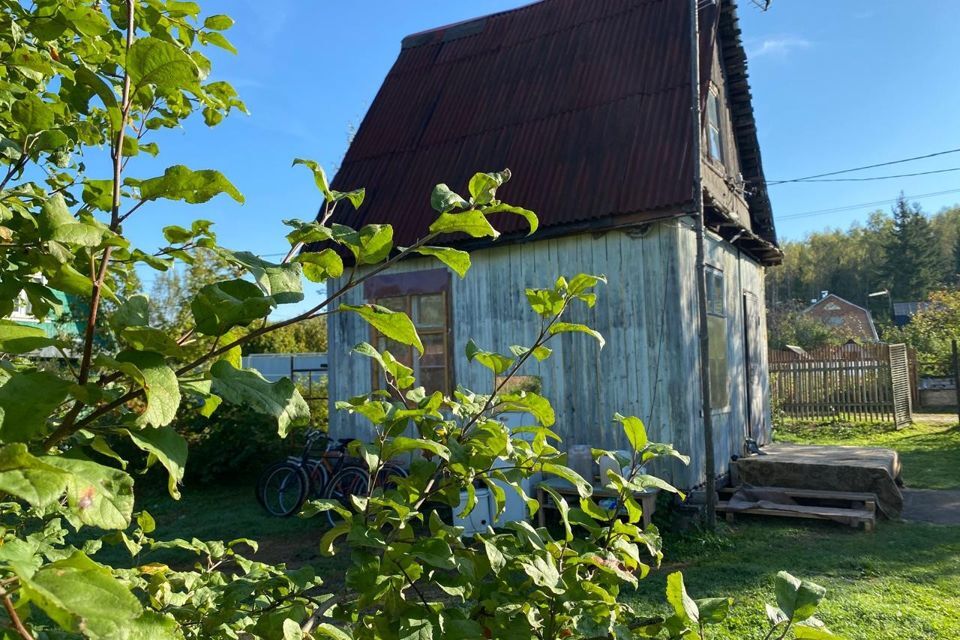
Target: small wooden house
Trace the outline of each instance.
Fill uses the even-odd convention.
[[[504,234],[496,243],[460,242],[457,246],[472,250],[473,268],[463,281],[430,259],[411,259],[344,296],[343,303],[373,301],[410,312],[427,350],[420,360],[404,354],[427,389],[491,389],[489,370],[468,363],[463,354],[468,339],[500,352],[534,338],[538,325],[524,299],[524,288],[550,285],[558,275],[606,274],[595,309],[578,309],[570,322],[586,322],[606,336],[606,348],[581,335],[565,335],[553,343],[554,357],[526,371],[554,404],[565,443],[624,449],[622,431],[611,423],[614,412],[642,417],[653,440],[670,442],[693,458],[689,467],[667,472],[678,485],[689,488],[705,481],[698,357],[691,106],[690,18],[685,0],[544,0],[525,7],[409,36],[366,116],[335,179],[334,188],[367,187],[367,202],[356,212],[345,212],[339,221],[355,226],[374,222],[394,224],[396,245],[407,246],[423,235],[434,218],[428,199],[433,186],[443,181],[462,193],[473,172],[511,169],[514,178],[499,191],[502,199],[538,212],[541,231],[527,238],[521,219],[508,216],[492,221]],[[747,437],[766,443],[770,433],[763,270],[781,259],[766,191],[736,10],[733,1],[700,2],[701,99],[704,154],[701,161],[708,233],[707,249],[716,475],[724,474],[730,454],[741,454]],[[348,313],[329,318],[330,398],[339,399],[370,390],[377,382],[368,359],[349,355],[353,345],[373,338],[368,327]],[[363,434],[361,421],[331,410],[331,430],[339,435]]]

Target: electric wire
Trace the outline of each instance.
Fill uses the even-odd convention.
[[[769,180],[765,182],[768,186],[811,181],[815,179],[822,178],[865,170],[875,168],[888,166],[946,155],[960,152],[960,148],[954,148],[923,155],[868,165],[796,178],[784,180]]]

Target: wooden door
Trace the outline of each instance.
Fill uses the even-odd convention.
[[[764,444],[764,394],[762,375],[762,361],[763,351],[766,347],[761,327],[761,304],[756,295],[747,291],[744,295],[744,332],[746,364],[747,415],[746,436]]]

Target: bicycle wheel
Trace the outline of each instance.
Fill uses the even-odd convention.
[[[308,474],[310,481],[310,497],[317,499],[323,498],[330,476],[330,472],[321,460],[311,459],[308,463]]]
[[[269,467],[262,473],[258,482],[257,495],[258,500],[267,512],[278,517],[287,517],[297,512],[306,499],[309,486],[309,480],[305,471],[301,466],[285,461],[274,464]]]
[[[338,471],[331,479],[324,493],[325,498],[336,500],[346,508],[350,508],[349,501],[351,495],[366,495],[369,482],[369,472],[365,469],[355,466],[347,466]],[[326,512],[329,523],[332,527],[342,519],[333,509]]]
[[[409,475],[405,468],[392,464],[387,464],[378,475],[376,485],[388,490],[396,488],[396,479],[401,479],[405,478]]]

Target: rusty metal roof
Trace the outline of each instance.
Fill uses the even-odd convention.
[[[679,0],[543,0],[533,5],[409,36],[356,135],[334,180],[334,189],[367,188],[366,202],[357,213],[341,209],[339,221],[355,226],[375,222],[394,224],[397,244],[409,244],[424,234],[435,217],[428,200],[433,186],[441,181],[463,194],[472,173],[510,168],[514,177],[500,192],[503,200],[532,209],[541,217],[541,235],[615,226],[628,219],[634,222],[688,212],[692,201],[692,172],[689,115],[689,4]],[[712,2],[701,9],[704,82],[707,78],[722,11]],[[505,234],[524,232],[522,219],[506,215],[494,223]]]

